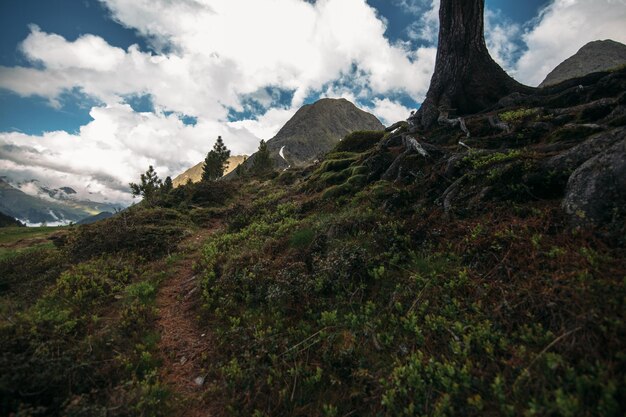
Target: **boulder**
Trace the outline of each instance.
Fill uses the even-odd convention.
[[[543,164],[543,172],[563,173],[564,171],[568,175],[585,162],[599,153],[607,149],[617,142],[626,138],[626,127],[622,127],[605,132],[601,132],[590,137],[578,145],[548,159]]]
[[[622,137],[620,141],[588,160],[575,170],[569,179],[562,205],[565,211],[570,215],[573,222],[578,225],[613,225],[623,228],[626,215],[626,137]]]

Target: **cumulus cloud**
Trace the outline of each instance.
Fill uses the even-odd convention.
[[[90,185],[102,181],[106,173],[114,173],[102,184],[106,189],[122,191],[127,183],[153,163],[161,176],[171,175],[199,161],[219,133],[234,153],[251,153],[256,150],[259,138],[269,139],[310,96],[335,92],[344,97],[350,86],[358,87],[357,99],[401,92],[421,100],[426,92],[434,65],[435,48],[409,49],[407,44],[393,44],[385,37],[386,23],[365,0],[319,0],[315,2],[296,0],[274,0],[267,2],[240,0],[100,0],[116,21],[147,39],[153,51],[145,51],[134,45],[125,50],[108,44],[104,38],[88,34],[69,40],[33,25],[19,48],[31,65],[23,67],[0,67],[0,87],[25,97],[36,96],[46,97],[53,106],[61,107],[63,94],[74,90],[101,104],[91,110],[93,121],[82,127],[78,133],[51,132],[36,136],[1,132],[0,143],[17,147],[3,150],[0,171],[15,173],[21,167],[47,174],[51,181],[60,181],[70,174]],[[136,113],[127,105],[128,97],[149,96],[155,110],[150,113]],[[246,120],[231,121],[228,116],[234,112],[250,113],[246,104],[251,100],[259,104],[263,113]],[[268,87],[293,92],[291,103],[274,108],[276,100],[264,89]],[[193,126],[184,125],[182,116],[193,116],[198,122]],[[389,105],[382,102],[373,108],[390,115]],[[34,146],[39,152],[28,151]]]
[[[62,36],[43,33],[37,25],[30,25],[31,33],[21,45],[24,55],[32,61],[44,64],[47,68],[57,70],[76,68],[98,71],[111,71],[121,64],[125,54],[124,50],[111,46],[100,37],[89,35],[82,36],[74,42],[68,43]]]
[[[216,122],[204,121],[192,126],[184,124],[176,115],[163,113],[136,113],[127,103],[92,108],[90,115],[94,119],[75,134],[59,131],[46,133],[40,136],[14,132],[0,133],[0,172],[14,179],[26,179],[37,178],[54,187],[71,186],[83,197],[102,200],[106,196],[115,201],[129,201],[128,182],[137,180],[140,173],[144,172],[149,165],[153,165],[161,178],[177,175],[203,158],[206,150],[210,148],[218,135],[222,135],[228,147],[236,154],[244,152],[257,145],[258,141],[254,135],[238,127]]]
[[[201,160],[219,134],[234,154],[255,152],[259,138],[270,139],[310,96],[345,97],[371,111],[386,124],[405,118],[410,110],[394,99],[399,92],[421,102],[428,87],[435,61],[439,0],[394,0],[396,5],[417,16],[416,23],[406,30],[411,39],[427,46],[414,49],[409,42],[391,42],[384,36],[387,22],[364,0],[271,0],[265,1],[233,0],[100,0],[117,22],[145,37],[152,50],[142,50],[136,44],[126,49],[111,46],[105,39],[87,33],[71,41],[33,25],[19,49],[30,65],[19,67],[0,67],[0,87],[25,97],[34,96],[46,97],[53,106],[62,107],[64,94],[72,91],[98,103],[91,111],[92,121],[75,133],[50,132],[40,135],[0,132],[0,172],[6,175],[49,180],[51,186],[68,186],[116,199],[128,198],[127,185],[152,163],[161,176],[175,175]],[[522,28],[495,11],[486,10],[486,42],[494,58],[522,81],[536,85],[555,66],[589,41],[606,37],[626,42],[623,24],[626,19],[625,0],[554,0],[531,24]],[[135,112],[127,103],[136,96],[148,96],[155,110],[147,113]],[[277,91],[290,92],[291,102],[280,101]],[[517,63],[516,59],[520,54],[520,35],[528,48]],[[183,123],[184,115],[196,119],[194,126]],[[246,115],[246,119],[232,121],[233,112]]]
[[[364,106],[365,109],[375,115],[385,126],[389,126],[398,121],[405,120],[408,118],[412,109],[408,108],[400,103],[387,98],[381,99],[377,98],[373,100],[373,105],[370,107]]]
[[[493,59],[506,70],[514,75],[515,58],[520,46],[517,41],[521,32],[521,26],[514,23],[506,17],[498,10],[485,9],[485,40],[489,51]]]
[[[543,10],[534,23],[523,35],[523,39],[527,47],[527,51],[521,56],[516,66],[517,78],[528,85],[537,85],[560,63],[578,51],[582,46],[591,41],[605,39],[612,39],[619,42],[626,43],[626,0],[555,0]]]
[[[420,61],[420,50],[410,51],[399,45],[393,45],[384,36],[385,24],[364,0],[320,0],[313,4],[296,0],[274,0],[270,8],[267,2],[251,2],[243,0],[215,0],[209,6],[200,1],[139,0],[130,2],[125,0],[102,0],[110,9],[116,20],[146,36],[159,53],[153,55],[133,46],[126,51],[111,46],[98,36],[86,35],[70,42],[58,35],[45,33],[35,26],[21,48],[27,58],[43,66],[39,71],[31,68],[0,68],[0,86],[26,96],[36,94],[55,100],[64,89],[76,87],[108,103],[123,95],[140,92],[152,94],[156,103],[168,109],[196,116],[226,117],[221,108],[239,108],[241,97],[269,85],[295,91],[293,105],[299,105],[312,92],[357,67],[367,73],[370,86],[375,93],[403,90],[419,98],[424,95],[430,78],[421,75],[430,63]],[[48,85],[43,91],[32,87],[32,80],[40,84],[45,81]]]
[[[413,0],[407,3],[408,0],[401,0],[401,4],[405,10],[411,12],[419,18],[407,28],[407,34],[410,39],[424,41],[431,44],[435,44],[438,36],[439,20],[439,10],[440,0]]]

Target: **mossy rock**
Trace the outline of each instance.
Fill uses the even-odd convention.
[[[328,160],[335,159],[333,160],[342,159],[356,159],[358,158],[360,154],[355,152],[330,152],[325,156],[324,160]]]
[[[369,172],[368,168],[366,166],[360,165],[358,166],[352,167],[350,171],[351,171],[351,176],[360,175],[367,175]]]
[[[337,185],[327,188],[322,195],[322,199],[331,199],[346,195],[354,191],[352,184],[345,183],[343,184]]]
[[[295,183],[298,177],[297,173],[296,172],[287,170],[279,174],[276,180],[279,184],[286,185],[291,185]]]
[[[348,179],[346,183],[354,187],[360,187],[364,186],[367,182],[367,175],[353,175]]]
[[[385,131],[357,131],[349,134],[341,141],[336,145],[334,151],[337,152],[355,152],[360,153],[370,149],[378,143],[385,135]]]
[[[505,122],[508,123],[516,122],[521,120],[525,120],[537,115],[540,109],[534,108],[520,108],[513,110],[504,112],[499,114],[500,119]]]
[[[343,159],[333,159],[327,160],[322,162],[319,169],[316,171],[320,173],[332,171],[336,172],[348,168],[354,161],[355,163],[356,158],[345,158]]]
[[[351,171],[350,169],[346,169],[339,172],[327,172],[320,174],[318,182],[330,185],[336,185],[342,183],[349,177],[350,177]]]
[[[557,130],[550,135],[547,140],[549,143],[562,142],[573,141],[585,138],[599,131],[599,129],[591,127],[587,125],[567,125],[562,128]]]

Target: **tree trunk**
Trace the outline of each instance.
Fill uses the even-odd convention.
[[[506,73],[491,57],[487,49],[484,36],[484,0],[441,0],[439,15],[440,21],[439,41],[434,74],[425,100],[414,119],[418,127],[428,128],[436,122],[442,111],[445,118],[448,111],[455,113],[460,116],[475,113],[494,105],[501,98],[513,92],[530,92],[534,89],[522,85],[510,77]]]

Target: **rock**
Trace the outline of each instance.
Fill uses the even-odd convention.
[[[528,96],[518,92],[515,92],[506,96],[499,100],[495,107],[500,109],[505,108],[517,106]]]
[[[620,126],[626,124],[626,106],[622,105],[618,105],[602,122],[611,126]]]
[[[562,203],[562,207],[571,217],[574,224],[581,225],[614,225],[624,227],[623,221],[626,216],[626,137],[622,136],[620,141],[588,160],[574,171],[567,184],[565,196]]]
[[[592,157],[605,150],[626,137],[626,127],[622,127],[606,132],[601,132],[590,137],[580,144],[571,148],[564,152],[549,159],[542,164],[543,171],[548,173],[552,172],[557,174],[564,173],[570,173]]]
[[[537,164],[535,169],[528,172],[524,177],[524,181],[536,196],[546,199],[557,198],[562,198],[565,192],[566,186],[570,177],[575,170],[587,161],[626,137],[626,126],[612,130],[599,133],[591,136],[576,146],[567,148],[569,140],[564,140],[542,147],[543,152],[559,152],[558,154],[542,161]],[[576,138],[575,131],[572,131],[572,138]]]
[[[294,167],[306,167],[334,148],[347,134],[357,131],[384,131],[385,127],[375,116],[358,108],[352,103],[345,99],[336,99],[324,98],[312,104],[303,105],[279,131],[275,136],[267,141],[267,146],[274,164],[275,169],[281,170],[290,165]],[[248,158],[243,164],[244,169],[248,170],[253,164],[257,154],[255,153]],[[236,176],[232,173],[225,176],[225,179],[232,179]],[[284,147],[284,158],[279,155],[280,150]]]
[[[560,64],[553,70],[538,87],[544,87],[557,84],[563,81],[583,76],[591,73],[610,70],[626,63],[626,45],[610,40],[591,42],[582,47],[577,53]]]
[[[405,127],[409,124],[405,121],[400,121],[398,122],[397,122],[388,127],[386,127],[384,131],[387,132],[392,132],[403,127]]]

